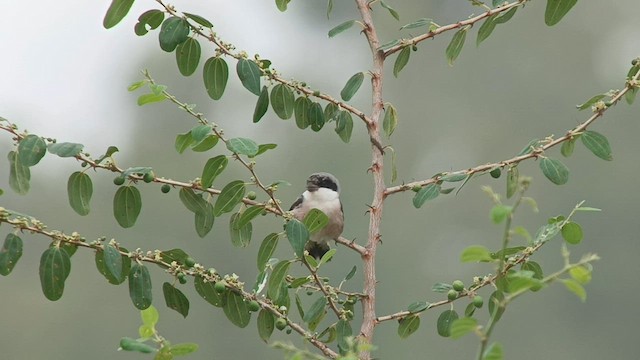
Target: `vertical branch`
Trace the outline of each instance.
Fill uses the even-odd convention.
[[[383,205],[385,187],[383,169],[383,150],[380,139],[380,119],[383,109],[382,85],[384,56],[383,52],[378,50],[379,42],[371,15],[371,10],[367,0],[356,0],[357,7],[361,15],[364,26],[364,33],[369,43],[372,54],[373,66],[371,70],[372,98],[372,110],[370,116],[370,120],[367,124],[367,130],[371,141],[372,151],[372,164],[370,170],[372,174],[374,183],[374,191],[369,213],[370,219],[366,251],[362,256],[363,262],[364,284],[363,291],[366,296],[362,298],[363,310],[363,320],[360,331],[361,340],[372,344],[374,329],[376,322],[375,306],[376,296],[376,284],[375,259],[377,246],[380,240],[380,227]],[[360,355],[361,359],[367,360],[371,358],[370,351],[363,351]]]

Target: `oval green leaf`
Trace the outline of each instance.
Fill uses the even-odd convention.
[[[219,216],[222,214],[232,211],[235,206],[241,201],[244,195],[245,191],[245,183],[241,180],[236,180],[227,184],[221,191],[215,203],[213,212],[215,216]]]
[[[44,251],[41,257],[40,262],[39,273],[42,290],[47,299],[53,301],[60,299],[63,294],[64,288],[64,283],[70,272],[71,264],[69,256],[65,250],[55,246],[53,246]]]
[[[129,295],[135,307],[140,310],[144,310],[150,306],[152,302],[152,285],[148,269],[143,265],[135,262],[132,266],[128,276],[129,286]]]
[[[109,283],[114,285],[118,285],[122,283],[126,280],[131,268],[131,259],[125,255],[121,255],[121,261],[122,265],[119,278],[115,278],[110,271],[107,270],[106,264],[104,258],[104,251],[97,251],[95,255],[95,260],[96,266],[99,272],[106,278]],[[126,252],[127,249],[121,248],[119,249]]]
[[[354,25],[356,21],[354,20],[349,20],[342,23],[331,29],[328,33],[328,35],[330,38],[348,29]]]
[[[323,212],[317,208],[313,208],[308,212],[303,220],[303,223],[307,229],[309,234],[313,234],[321,230],[328,224],[329,220],[328,216]]]
[[[174,310],[186,318],[188,314],[190,305],[188,300],[184,294],[178,289],[173,286],[168,282],[164,282],[163,287],[163,292],[165,300],[166,306]]]
[[[270,98],[272,107],[277,116],[284,120],[289,119],[293,115],[295,98],[292,90],[287,86],[283,84],[276,84],[272,89]]]
[[[463,47],[466,38],[467,28],[462,28],[455,33],[451,41],[446,49],[446,57],[449,65],[452,66],[454,61],[456,60],[460,53]]]
[[[40,137],[32,134],[27,136],[21,140],[18,146],[18,161],[24,166],[30,167],[36,165],[45,155],[47,150],[47,146],[44,140]]]
[[[183,42],[178,45],[176,49],[176,60],[180,73],[184,76],[189,76],[193,74],[197,68],[200,59],[201,53],[201,48],[199,42],[194,38],[188,38]]]
[[[561,231],[562,236],[566,242],[573,245],[578,244],[582,241],[583,237],[583,231],[580,225],[574,222],[567,222],[562,226]]]
[[[349,101],[355,94],[359,89],[363,82],[364,78],[364,72],[360,72],[353,75],[347,82],[341,91],[341,98],[345,101]]]
[[[84,146],[84,145],[76,143],[62,142],[64,143],[53,143],[48,145],[48,151],[53,154],[57,155],[64,158],[69,157],[74,157],[80,154]]]
[[[569,174],[569,170],[563,163],[558,160],[549,158],[542,158],[540,162],[540,167],[544,175],[552,182],[557,185],[561,185],[565,184],[568,180]]]
[[[347,340],[347,338],[352,336],[352,329],[350,323],[346,320],[342,319],[337,322],[336,326],[336,330],[337,338],[338,348],[347,351],[349,348],[349,343]]]
[[[113,206],[113,210],[114,216],[119,225],[124,228],[128,228],[134,225],[141,210],[142,204],[141,196],[139,190],[134,186],[121,186],[117,191],[114,197]]]
[[[225,295],[217,292],[214,287],[215,284],[212,282],[205,281],[203,277],[197,275],[193,283],[198,294],[209,303],[217,307],[222,307],[226,302]]]
[[[254,141],[250,139],[244,138],[233,138],[226,141],[226,145],[229,150],[235,153],[240,154],[246,155],[252,157],[256,155],[259,149],[258,144]]]
[[[469,262],[488,262],[493,261],[490,251],[486,247],[478,245],[473,245],[464,249],[461,255],[460,261],[464,263]]]
[[[111,278],[118,279],[123,278],[123,260],[121,255],[119,251],[113,245],[109,244],[105,244],[103,250],[103,260],[105,269],[109,274]]]
[[[268,88],[265,86],[263,86],[254,110],[253,118],[253,122],[256,123],[263,117],[268,109],[269,103],[269,97]]]
[[[558,23],[571,9],[577,2],[577,0],[547,0],[547,4],[545,12],[545,25],[552,26]]]
[[[241,328],[245,327],[249,324],[251,315],[243,298],[239,295],[232,291],[228,291],[226,297],[226,303],[223,307],[224,312],[228,319],[235,325]]]
[[[200,238],[204,238],[211,230],[213,226],[215,219],[213,212],[213,206],[209,203],[205,201],[205,207],[204,211],[200,211],[195,213],[195,226],[196,232]]]
[[[320,317],[324,315],[325,311],[325,308],[327,304],[327,300],[325,296],[320,296],[311,306],[307,312],[304,315],[303,321],[306,323],[312,323],[317,321]]]
[[[18,194],[23,195],[27,193],[30,187],[30,171],[29,167],[23,165],[18,159],[18,153],[14,151],[10,151],[8,154],[8,159],[10,163],[9,184],[12,190],[13,190]]]
[[[607,138],[603,135],[597,132],[593,131],[584,131],[580,137],[584,145],[595,155],[601,159],[609,161],[613,160],[611,152],[611,148]]]
[[[159,35],[159,41],[161,49],[167,52],[171,52],[175,50],[178,45],[184,42],[189,38],[190,28],[186,20],[176,16],[172,16],[165,20],[162,25]]]
[[[309,233],[305,225],[296,219],[292,219],[286,224],[285,228],[288,239],[297,257],[302,257],[304,253],[304,249],[305,245],[309,238]]]
[[[207,206],[207,201],[204,200],[201,195],[196,193],[190,188],[181,188],[179,192],[179,197],[181,201],[186,208],[190,211],[194,213],[205,213]]]
[[[215,100],[219,100],[222,96],[226,88],[229,73],[226,61],[220,57],[210,57],[205,63],[203,67],[203,79],[206,90],[209,96],[210,97]]]
[[[184,15],[190,19],[194,21],[200,25],[207,28],[212,28],[213,24],[209,21],[201,16],[194,14],[183,12]]]
[[[317,132],[321,130],[325,123],[324,112],[321,105],[316,102],[312,102],[308,109],[308,120],[313,131]]]
[[[440,194],[441,185],[432,183],[420,189],[416,194],[413,199],[413,203],[414,207],[419,208],[427,201],[434,199]]]
[[[236,230],[240,229],[250,222],[264,211],[264,206],[260,205],[256,205],[250,207],[243,211],[235,222],[233,222],[233,229]]]
[[[495,20],[496,20],[497,15],[492,15],[486,18],[486,19],[481,26],[477,34],[476,45],[479,46],[481,42],[488,38],[491,34],[495,28],[497,24]]]
[[[260,96],[261,87],[260,85],[262,72],[257,64],[253,61],[245,59],[240,59],[237,64],[236,70],[239,78],[244,87],[251,92],[257,96]]]
[[[267,294],[269,298],[273,300],[277,300],[281,295],[282,285],[287,274],[291,262],[287,260],[283,260],[276,264],[273,269],[271,276],[268,280],[267,290]]]
[[[446,310],[438,316],[437,325],[437,331],[440,336],[447,337],[451,336],[451,326],[454,321],[459,318],[458,314],[453,310]]]
[[[576,138],[572,138],[568,140],[563,142],[561,148],[561,153],[564,157],[568,157],[572,155],[573,151],[574,151]]]
[[[409,315],[400,320],[397,332],[400,338],[404,339],[408,337],[412,334],[419,328],[420,324],[420,317],[416,315]]]
[[[0,275],[6,276],[10,274],[19,259],[22,255],[23,249],[23,243],[20,237],[14,234],[8,233],[6,237],[4,242],[2,248],[0,248]]]
[[[240,218],[240,214],[236,213],[230,217],[229,231],[232,244],[237,247],[245,247],[249,245],[251,239],[252,233],[252,224],[249,222],[245,223],[243,226],[239,227],[236,224]]]
[[[273,332],[275,323],[275,316],[270,312],[262,308],[258,314],[257,321],[258,332],[261,339],[266,343],[269,339]]]
[[[259,271],[263,271],[265,268],[269,260],[272,256],[278,244],[279,236],[277,233],[271,233],[264,238],[259,249],[257,260],[257,267]]]
[[[116,25],[126,16],[135,0],[112,0],[111,4],[103,20],[103,26],[107,29],[111,28]]]
[[[336,132],[343,142],[348,143],[351,137],[353,128],[353,122],[352,117],[350,113],[346,111],[341,111],[336,122]]]
[[[294,106],[294,110],[295,120],[296,124],[299,129],[304,129],[311,125],[308,117],[309,113],[309,108],[311,107],[312,101],[305,96],[299,96],[295,101]]]
[[[208,188],[212,186],[213,182],[218,175],[224,171],[228,163],[228,158],[222,154],[217,156],[209,159],[205,165],[202,172],[201,182],[202,188]]]
[[[385,115],[383,121],[383,130],[388,138],[391,136],[397,126],[398,122],[397,110],[392,104],[388,104],[385,111]]]
[[[393,73],[396,78],[397,78],[400,72],[407,64],[409,60],[411,52],[411,48],[410,46],[406,46],[401,50],[396,59],[394,64]]]
[[[83,172],[73,172],[68,180],[67,188],[69,203],[73,210],[77,213],[82,216],[89,214],[90,210],[90,201],[92,196],[93,190],[92,182],[89,176]]]

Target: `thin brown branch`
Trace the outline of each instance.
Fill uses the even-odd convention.
[[[332,294],[329,293],[324,284],[322,280],[318,277],[316,269],[315,269],[307,263],[304,259],[302,262],[307,268],[311,274],[314,281],[317,286],[323,294],[325,298],[326,298],[328,302],[330,307],[338,318],[342,318],[341,317],[342,312],[338,308],[333,298]]]
[[[461,175],[472,176],[479,173],[483,173],[499,167],[512,166],[516,165],[525,160],[541,157],[545,151],[562,143],[570,140],[582,133],[594,122],[613,106],[618,103],[627,92],[635,87],[631,84],[638,80],[640,76],[640,71],[627,82],[624,89],[620,91],[611,98],[609,106],[605,106],[597,109],[594,112],[589,118],[572,129],[568,130],[565,135],[556,139],[548,137],[543,144],[533,149],[529,153],[497,162],[484,164],[468,169],[445,173],[440,174],[431,178],[404,184],[387,188],[384,192],[384,197],[400,192],[410,190],[417,186],[423,187],[429,184],[441,182],[443,177],[447,175]]]
[[[518,1],[500,6],[494,9],[489,10],[479,15],[463,21],[439,27],[427,33],[408,39],[403,39],[400,44],[394,46],[384,51],[384,58],[385,58],[401,50],[408,45],[415,45],[425,40],[430,39],[445,32],[466,26],[475,24],[483,19],[493,15],[505,12],[515,7],[524,5],[524,3],[530,0],[518,0]]]
[[[335,240],[336,242],[350,248],[355,251],[359,253],[361,255],[365,255],[367,251],[368,250],[364,247],[356,243],[355,242],[354,240],[350,240],[343,237],[339,237],[339,238]]]

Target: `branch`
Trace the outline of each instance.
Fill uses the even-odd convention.
[[[463,21],[439,27],[427,33],[402,41],[401,44],[396,45],[384,51],[384,58],[385,58],[401,50],[409,44],[416,44],[428,39],[433,38],[438,35],[448,31],[460,28],[469,25],[473,25],[483,19],[493,15],[508,11],[509,10],[518,6],[522,6],[527,0],[518,0],[517,2],[505,4],[476,16]]]
[[[442,173],[428,179],[412,182],[397,186],[387,188],[384,192],[384,197],[400,192],[406,191],[418,186],[423,187],[429,184],[442,182],[443,177],[447,175],[464,175],[470,177],[478,173],[482,173],[500,167],[511,166],[516,165],[525,160],[540,157],[543,152],[573,138],[584,131],[594,122],[613,106],[618,103],[627,92],[638,87],[637,82],[640,76],[640,69],[632,78],[627,81],[624,89],[618,92],[611,99],[609,105],[595,106],[594,113],[589,118],[572,129],[568,130],[566,134],[560,138],[554,139],[550,136],[543,140],[544,143],[533,149],[529,153],[493,163],[489,163],[464,170],[460,170],[452,172]]]

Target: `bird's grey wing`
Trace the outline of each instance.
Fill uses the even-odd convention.
[[[303,196],[300,196],[292,205],[289,210],[289,211],[293,210],[301,205],[303,201]]]

